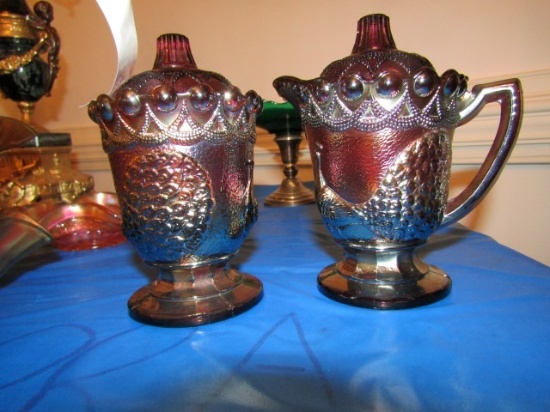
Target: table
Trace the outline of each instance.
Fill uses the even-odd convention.
[[[260,208],[259,218],[232,265],[257,276],[264,282],[264,297],[259,304],[247,312],[229,320],[190,328],[160,328],[137,323],[128,316],[126,302],[130,295],[154,276],[128,243],[105,249],[80,252],[61,252],[45,247],[13,268],[4,278],[0,279],[0,411],[66,411],[230,411],[234,410],[289,411],[397,411],[550,411],[550,268],[503,246],[488,237],[456,225],[439,231],[420,251],[427,261],[447,271],[454,281],[452,293],[442,301],[415,309],[380,311],[344,305],[328,299],[317,290],[316,277],[320,270],[341,256],[342,249],[334,244],[321,222],[315,205],[286,208]],[[275,187],[259,186],[255,192],[260,203]]]

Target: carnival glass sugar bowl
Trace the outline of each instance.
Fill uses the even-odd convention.
[[[515,79],[474,86],[471,91],[467,91],[467,78],[451,69],[439,76],[429,61],[418,55],[397,50],[390,29],[388,16],[378,14],[366,16],[359,21],[356,41],[351,55],[328,66],[317,79],[306,81],[287,76],[276,79],[273,83],[279,94],[299,109],[310,149],[315,176],[317,205],[324,223],[337,243],[344,248],[344,258],[326,268],[318,275],[318,285],[325,295],[348,304],[374,308],[406,308],[430,303],[445,297],[451,289],[451,278],[441,270],[422,261],[415,251],[439,227],[455,222],[471,211],[481,200],[495,182],[515,143],[520,127],[522,112],[521,84]],[[497,102],[501,105],[500,121],[492,147],[474,179],[456,198],[448,199],[452,141],[455,128],[469,122],[490,102]]]
[[[248,309],[262,298],[262,283],[253,276],[230,268],[227,262],[237,253],[249,230],[257,218],[257,204],[253,194],[253,147],[255,140],[255,120],[262,107],[262,99],[253,91],[243,94],[221,75],[198,69],[192,56],[188,38],[178,34],[166,34],[157,38],[157,54],[153,69],[129,79],[110,95],[101,95],[89,105],[90,117],[100,126],[103,147],[109,158],[123,219],[123,231],[147,264],[157,269],[159,274],[156,280],[134,293],[128,303],[131,316],[145,323],[168,326],[196,325],[224,319]]]

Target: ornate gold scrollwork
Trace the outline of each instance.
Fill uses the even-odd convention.
[[[39,39],[33,48],[21,55],[11,55],[0,61],[0,75],[9,74],[26,65],[30,63],[34,58],[41,50],[49,37],[48,33],[45,31],[41,31],[39,34]]]

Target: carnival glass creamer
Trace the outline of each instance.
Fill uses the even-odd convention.
[[[274,85],[280,95],[295,105],[300,111],[314,166],[317,205],[325,225],[346,253],[342,260],[324,269],[317,279],[322,292],[333,299],[355,305],[376,308],[404,308],[430,303],[447,296],[451,288],[451,279],[443,271],[422,261],[415,252],[438,227],[455,222],[471,211],[481,200],[496,180],[514,145],[521,123],[521,87],[517,79],[475,86],[470,93],[467,89],[467,78],[451,69],[439,76],[428,60],[415,54],[398,51],[391,35],[388,16],[370,15],[359,20],[356,41],[351,55],[328,66],[317,79],[306,81],[287,76],[276,79]],[[499,102],[501,107],[500,123],[490,151],[472,182],[456,198],[448,199],[453,129],[470,121],[490,102]]]
[[[220,320],[237,314],[251,307],[262,298],[262,283],[254,277],[230,268],[227,263],[238,251],[249,230],[257,218],[257,204],[253,194],[253,147],[255,140],[255,119],[262,106],[262,99],[253,91],[243,94],[221,75],[198,69],[194,61],[187,37],[176,34],[166,34],[157,39],[157,54],[153,70],[130,78],[110,95],[101,95],[89,105],[90,116],[101,127],[103,148],[108,155],[122,214],[124,234],[136,248],[146,263],[159,271],[158,278],[135,293],[128,302],[131,317],[146,323],[170,326],[196,325]]]

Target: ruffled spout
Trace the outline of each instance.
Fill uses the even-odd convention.
[[[299,109],[301,105],[307,103],[308,96],[307,93],[307,82],[298,78],[290,76],[283,76],[278,78],[273,81],[273,87],[277,90],[278,94],[292,104],[295,108]]]

